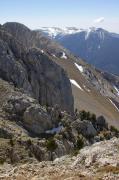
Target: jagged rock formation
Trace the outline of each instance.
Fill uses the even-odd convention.
[[[31,31],[23,25],[16,23],[8,23],[0,28],[0,77],[8,81],[13,83],[16,87],[21,88],[26,92],[31,95],[39,101],[41,105],[47,105],[52,106],[56,104],[60,105],[61,109],[65,110],[73,114],[73,100],[70,82],[69,81],[64,70],[52,61],[48,55],[42,53],[40,49],[36,48],[36,42],[37,44],[36,37],[33,32],[33,37],[32,36],[32,31]],[[11,27],[11,33],[9,29],[10,29]],[[32,38],[34,39],[32,43]]]
[[[72,125],[78,132],[78,133],[83,135],[85,137],[92,137],[96,136],[97,132],[96,130],[90,121],[85,120],[83,121],[77,120],[73,122]]]

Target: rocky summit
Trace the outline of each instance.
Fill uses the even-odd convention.
[[[118,159],[119,149],[119,118],[119,103],[118,84],[119,80],[118,76],[108,75],[89,65],[80,59],[80,64],[77,57],[73,56],[70,52],[58,44],[37,31],[33,31],[21,24],[17,23],[7,23],[0,26],[0,179],[13,180],[26,180],[30,179],[35,180],[40,179],[47,180],[60,179],[58,180],[71,179],[106,179],[118,179],[119,169]]]

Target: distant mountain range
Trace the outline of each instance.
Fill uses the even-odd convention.
[[[60,43],[62,45],[66,48],[70,50],[74,55],[78,56],[83,59],[84,59],[89,63],[102,70],[107,71],[111,73],[119,75],[119,34],[113,33],[111,33],[101,28],[98,28],[92,27],[88,29],[81,29],[74,27],[68,27],[63,29],[54,27],[48,28],[50,27],[44,27],[40,29],[44,34]]]

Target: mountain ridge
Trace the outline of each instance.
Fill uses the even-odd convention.
[[[89,64],[91,64],[95,66],[99,69],[118,75],[119,74],[118,65],[119,54],[118,50],[119,44],[119,34],[108,32],[108,31],[101,28],[93,28],[93,27],[86,30],[82,30],[79,32],[75,32],[71,34],[58,34],[55,36],[50,37],[50,33],[45,33],[42,29],[42,33],[43,31],[45,35],[58,42],[73,53],[75,55],[81,58],[86,60]]]

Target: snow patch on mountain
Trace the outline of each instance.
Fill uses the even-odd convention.
[[[47,34],[51,37],[53,38],[59,34],[62,33],[62,29],[55,27],[43,27],[38,30],[40,30]]]
[[[44,53],[44,50],[41,50],[41,53]]]
[[[119,110],[115,104],[110,98],[109,100],[117,110],[118,112]]]
[[[75,65],[82,74],[84,70],[82,66],[77,64],[78,63],[74,63]]]
[[[51,55],[54,57],[56,57],[56,55],[54,54]]]
[[[61,57],[63,59],[67,59],[67,57],[64,51]]]
[[[91,92],[90,88],[89,90],[85,85],[83,85],[84,89],[88,92]]]
[[[84,29],[73,27],[60,28],[56,27],[43,27],[39,29],[41,31],[47,34],[48,35],[50,36],[48,37],[54,38],[59,35],[63,36],[64,35],[69,35],[78,33],[82,32],[86,32],[88,35],[89,31],[91,31],[92,28],[86,29]]]
[[[90,27],[89,29],[85,30],[84,29],[85,35],[85,40],[87,40],[90,36],[91,33],[93,33],[97,34],[100,39],[103,40],[104,40],[105,36],[105,31],[104,30],[100,28]]]
[[[119,89],[115,86],[113,86],[117,93],[118,96],[119,94]]]
[[[91,29],[90,28],[86,31],[85,32],[86,36],[85,34],[85,40],[87,40],[88,39],[91,32]]]
[[[84,90],[81,88],[81,87],[75,80],[71,79],[70,78],[70,82],[77,87],[82,91]]]
[[[101,31],[98,33],[101,40],[104,40],[105,36],[104,32]]]
[[[50,134],[59,133],[63,127],[64,126],[59,126],[50,130],[48,130],[47,129],[46,134]]]
[[[60,37],[62,37],[66,35],[68,35],[84,32],[85,34],[85,40],[87,40],[90,36],[91,33],[96,33],[99,37],[100,39],[104,40],[105,34],[106,31],[100,28],[92,27],[87,28],[89,29],[84,29],[80,28],[72,27],[58,28],[60,27],[41,27],[39,30],[43,32],[50,37],[54,39],[59,36]]]
[[[75,27],[57,28],[59,27],[42,27],[38,30],[42,31],[48,35],[50,35],[48,36],[54,38],[58,35],[63,35],[74,34],[82,31],[83,30]]]

